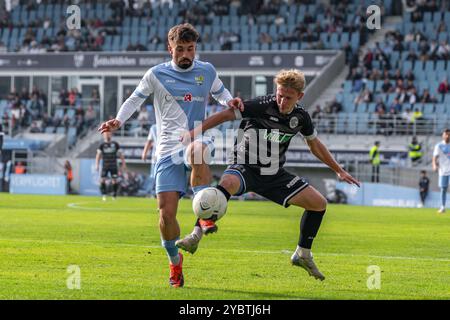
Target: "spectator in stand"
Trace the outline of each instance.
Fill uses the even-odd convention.
[[[70,195],[72,192],[72,190],[71,183],[73,179],[73,170],[70,162],[68,161],[70,160],[66,160],[64,166],[64,175],[66,176],[67,182],[67,191]]]
[[[100,96],[99,92],[97,88],[94,88],[91,93],[91,103],[95,104],[99,104],[100,102]]]
[[[354,102],[357,106],[358,105],[361,103],[368,103],[373,102],[373,94],[367,89],[366,89],[360,93],[360,95],[355,98]]]
[[[42,129],[45,130],[45,128],[49,126],[53,126],[53,122],[51,117],[49,117],[48,113],[44,112],[42,116]]]
[[[89,105],[85,113],[85,121],[88,128],[90,128],[95,124],[96,120],[96,113],[92,105]]]
[[[14,169],[14,173],[17,174],[25,174],[27,172],[26,168],[22,162],[20,161],[18,162],[17,162]]]
[[[30,132],[33,133],[41,133],[42,131],[40,127],[38,125],[36,121],[33,121],[31,124],[30,128]]]
[[[413,81],[415,80],[415,76],[413,72],[411,71],[413,70],[409,70],[405,76],[405,79],[408,81]]]
[[[35,120],[41,117],[43,108],[43,106],[41,102],[38,98],[38,94],[34,93],[32,95],[31,101],[29,105],[29,111],[33,120]]]
[[[389,80],[385,78],[382,86],[381,87],[383,93],[390,93],[394,92],[394,88],[392,84]]]
[[[450,46],[447,41],[442,41],[439,46],[437,52],[438,59],[448,60],[450,56]]]
[[[408,90],[407,95],[409,99],[408,101],[410,104],[414,104],[419,101],[419,96],[418,96],[416,88],[414,86],[410,89]]]
[[[444,94],[448,93],[450,90],[450,86],[447,80],[447,78],[446,78],[439,84],[438,91],[439,93]]]
[[[395,98],[391,106],[391,108],[394,108],[396,112],[396,113],[400,113],[402,109],[402,105],[399,100],[398,98]]]
[[[68,95],[68,101],[70,106],[74,106],[81,102],[81,94],[79,93],[77,88],[72,88]]]
[[[69,105],[69,99],[68,101],[69,94],[66,89],[61,89],[59,96],[60,104],[61,105],[65,106]]]
[[[406,60],[411,61],[413,61],[418,60],[418,56],[417,55],[413,49],[411,49],[408,54],[406,58]]]
[[[145,105],[142,105],[139,112],[137,119],[138,120],[141,127],[141,131],[143,131],[145,127],[148,127],[149,123],[149,114],[147,109]]]
[[[29,99],[29,93],[26,87],[23,87],[20,95],[20,99],[24,101],[28,101]]]
[[[323,112],[320,106],[321,105],[316,105],[315,109],[312,113],[312,119],[314,119],[318,122],[322,117],[323,116]]]
[[[395,108],[390,106],[389,111],[384,117],[384,118],[386,121],[386,134],[389,135],[393,134],[394,130],[396,126],[397,120],[397,114],[398,114]]]
[[[424,89],[423,94],[420,100],[420,102],[425,103],[437,103],[437,99],[433,96],[430,94],[429,89]]]

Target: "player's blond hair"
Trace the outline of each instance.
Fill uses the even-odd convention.
[[[281,87],[291,88],[301,93],[304,91],[306,83],[305,77],[303,73],[296,69],[288,69],[290,70],[282,69],[276,76],[274,80],[274,82],[278,85],[283,86]]]
[[[198,38],[199,38],[199,34],[196,29],[192,25],[188,23],[183,23],[185,24],[180,24],[173,27],[169,30],[168,35],[168,43],[189,42],[197,42]]]

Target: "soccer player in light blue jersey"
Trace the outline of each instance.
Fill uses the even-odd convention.
[[[442,134],[442,139],[443,139],[440,143],[436,144],[434,150],[433,154],[432,163],[433,171],[439,171],[439,187],[441,191],[441,206],[438,213],[445,213],[446,197],[447,191],[449,183],[450,175],[450,129],[445,129]]]
[[[199,35],[193,26],[187,23],[175,26],[168,31],[168,50],[172,57],[171,61],[154,66],[148,70],[133,93],[122,105],[115,119],[102,123],[98,131],[103,132],[117,130],[140,106],[149,95],[153,94],[156,117],[157,130],[159,134],[156,149],[156,161],[155,168],[156,190],[160,214],[160,220],[159,224],[163,246],[167,252],[170,262],[170,285],[174,287],[181,287],[185,283],[182,271],[182,256],[175,244],[180,235],[180,228],[176,218],[178,200],[186,191],[186,170],[189,165],[192,170],[190,182],[195,194],[202,189],[210,185],[211,179],[210,169],[204,159],[207,155],[211,154],[213,146],[211,141],[204,139],[192,141],[186,149],[179,138],[186,132],[193,129],[195,125],[205,119],[207,102],[210,92],[217,101],[231,108],[243,110],[243,105],[240,98],[233,98],[220,80],[214,67],[209,63],[200,61],[195,59],[196,45]],[[217,231],[217,227],[213,221],[198,220],[194,232],[200,237],[204,234]]]

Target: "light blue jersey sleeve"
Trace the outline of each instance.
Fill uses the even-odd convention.
[[[122,125],[125,121],[129,119],[133,113],[139,109],[142,104],[147,98],[150,94],[151,95],[154,91],[153,79],[154,77],[152,69],[149,69],[141,80],[137,87],[131,95],[122,105],[116,117],[116,119],[120,121]]]
[[[233,98],[228,90],[223,84],[223,83],[218,76],[218,75],[215,69],[212,65],[208,63],[209,67],[211,68],[214,75],[214,80],[211,87],[211,91],[210,91],[214,99],[215,99],[221,104],[227,106],[228,101],[232,100]]]

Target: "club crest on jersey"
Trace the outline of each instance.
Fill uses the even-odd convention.
[[[184,96],[184,101],[187,102],[192,102],[192,94],[190,93],[186,93]]]
[[[202,85],[204,81],[204,76],[202,75],[195,77],[195,82],[196,80],[197,85]]]
[[[299,122],[299,119],[296,117],[292,117],[289,122],[289,127],[292,129],[298,126]]]

